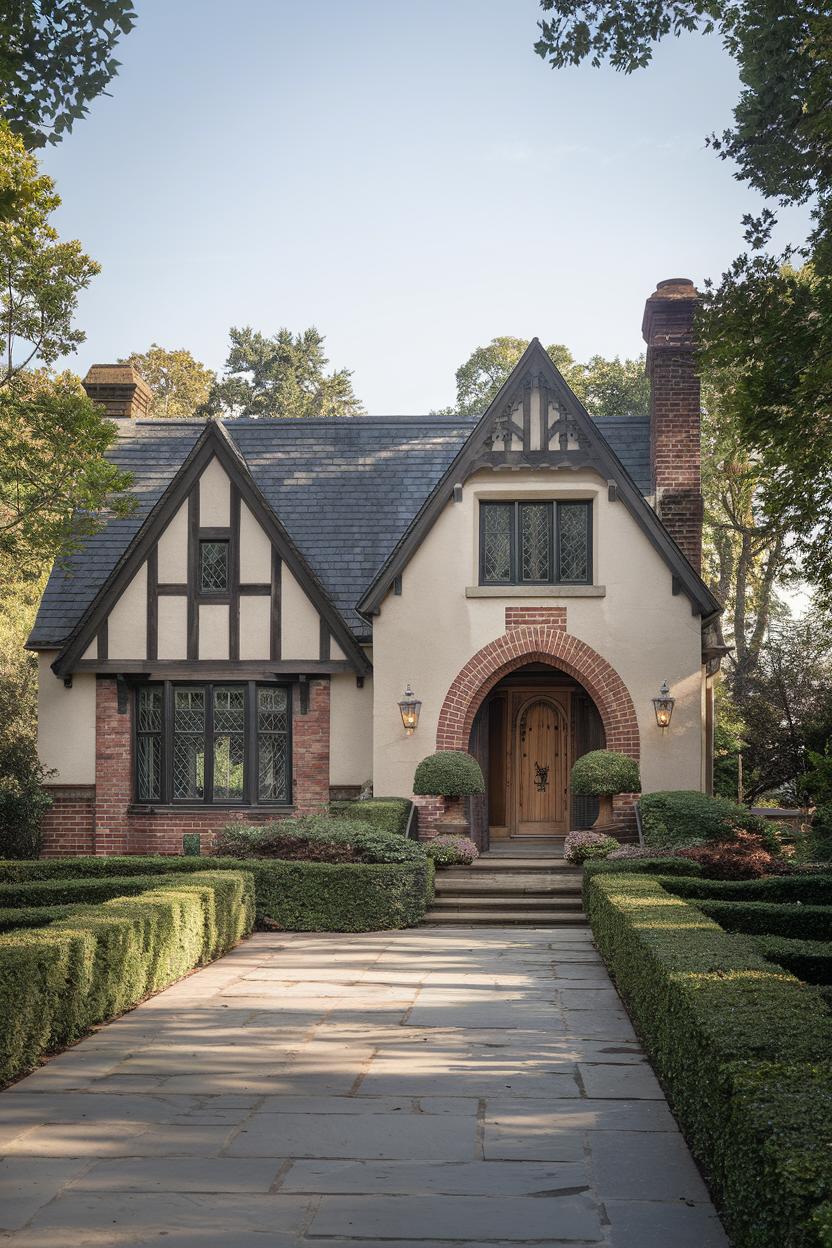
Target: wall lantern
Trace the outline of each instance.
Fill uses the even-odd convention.
[[[415,696],[409,682],[398,704],[406,736],[412,736],[417,727],[422,703]]]
[[[669,688],[666,680],[661,683],[658,697],[653,698],[653,702],[657,724],[663,732],[670,724],[675,700],[670,694]]]

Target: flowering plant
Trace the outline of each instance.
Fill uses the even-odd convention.
[[[479,851],[473,840],[464,836],[440,835],[422,845],[428,857],[432,858],[437,866],[470,865],[479,857]]]
[[[589,859],[605,858],[610,852],[619,847],[619,842],[613,837],[587,830],[571,831],[565,839],[564,850],[564,855],[567,861],[576,864],[580,864]]]

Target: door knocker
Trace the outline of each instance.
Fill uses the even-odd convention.
[[[535,787],[541,793],[545,792],[548,784],[549,769],[549,765],[543,766],[536,762],[535,765]]]

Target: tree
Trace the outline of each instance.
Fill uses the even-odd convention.
[[[0,120],[0,152],[5,160],[3,182],[16,188],[17,207],[14,217],[0,222],[0,334],[0,555],[7,569],[40,568],[62,548],[98,525],[100,510],[110,506],[123,514],[131,505],[123,492],[130,480],[103,457],[116,436],[115,428],[86,396],[77,380],[66,373],[53,378],[44,367],[82,343],[85,335],[72,324],[78,295],[98,270],[77,241],[61,243],[48,218],[60,202],[51,179],[38,173],[36,162]],[[29,367],[36,359],[43,367],[34,371]]]
[[[204,406],[217,379],[213,371],[194,358],[190,351],[183,349],[168,350],[154,343],[144,352],[135,352],[118,362],[132,364],[153,391],[148,415],[155,419],[191,419]]]
[[[352,390],[351,371],[344,369],[326,373],[328,360],[324,353],[324,338],[314,326],[296,335],[284,327],[271,337],[246,327],[230,329],[230,348],[223,379],[214,385],[202,413],[212,417],[223,414],[258,417],[338,417],[359,415],[364,409]]]
[[[568,348],[561,344],[553,344],[545,349],[567,382],[593,415],[646,415],[649,409],[649,383],[645,371],[644,356],[634,360],[606,359],[596,355],[585,364],[577,363]],[[456,372],[457,402],[453,412],[468,415],[483,412],[517,363],[529,344],[525,339],[506,336],[494,338],[488,345],[476,348]]]
[[[540,0],[545,14],[535,50],[556,68],[589,60],[596,67],[605,61],[626,74],[650,64],[653,45],[665,36],[716,31],[737,63],[743,88],[733,116],[733,126],[707,140],[719,157],[735,161],[736,177],[780,205],[811,203],[814,226],[807,244],[799,249],[800,265],[792,268],[793,248],[776,257],[768,252],[776,217],[771,208],[744,218],[748,248],[707,292],[699,328],[706,368],[733,370],[732,415],[747,447],[759,461],[765,482],[759,498],[768,515],[786,514],[804,570],[832,600],[832,204],[832,14],[828,4],[803,0],[707,0]]]
[[[3,97],[2,110],[13,131],[21,136],[29,150],[59,141],[87,111],[89,102],[103,92],[120,67],[112,55],[120,37],[129,33],[137,18],[132,0],[2,0],[0,7],[0,80]]]

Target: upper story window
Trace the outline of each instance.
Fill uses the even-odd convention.
[[[257,684],[253,682],[221,684],[182,684],[166,682],[143,685],[137,690],[135,708],[136,752],[136,798],[139,802],[241,804],[288,804],[291,799],[291,694],[289,686]]]
[[[480,584],[488,585],[592,584],[592,504],[588,501],[527,501],[493,502],[480,502]]]
[[[200,592],[204,594],[227,593],[229,589],[229,540],[201,540],[199,544],[199,578]]]

